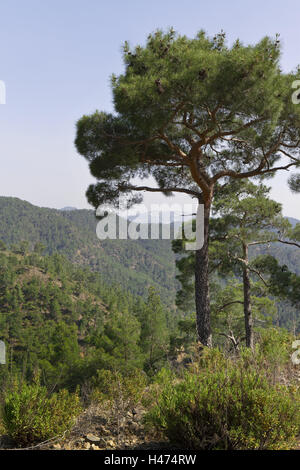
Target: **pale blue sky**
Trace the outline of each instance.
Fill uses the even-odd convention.
[[[125,39],[132,44],[143,43],[148,33],[156,29],[172,26],[179,32],[192,36],[200,29],[205,29],[211,36],[222,29],[226,31],[230,43],[238,37],[244,42],[254,43],[264,36],[280,33],[283,43],[282,67],[286,71],[295,69],[300,60],[300,30],[299,26],[300,8],[299,0],[205,0],[112,0],[108,1],[96,0],[0,0],[0,79],[5,81],[7,89],[7,105],[0,105],[0,195],[19,197],[37,205],[59,208],[68,205],[80,208],[88,207],[85,197],[86,188],[92,182],[86,161],[77,155],[73,145],[76,120],[83,114],[93,112],[96,108],[111,111],[112,107],[109,80],[111,73],[120,73],[123,68],[121,56],[121,46]],[[284,204],[284,214],[300,218],[300,196],[291,195],[286,185],[286,175],[279,175],[273,181],[273,197]],[[151,201],[158,198],[151,195]]]

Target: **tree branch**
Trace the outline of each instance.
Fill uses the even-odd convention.
[[[167,188],[153,188],[145,186],[140,186],[124,185],[121,183],[117,186],[122,190],[142,191],[157,192],[177,192],[184,193],[197,197],[198,199],[201,197],[201,193],[199,193],[195,191],[182,188],[173,187]]]
[[[295,242],[291,242],[278,239],[277,241],[280,243],[285,244],[292,245],[297,247],[300,248],[300,244]]]
[[[218,308],[217,311],[218,312],[223,310],[227,307],[234,304],[238,304],[237,303],[242,305],[245,303],[242,301],[238,301],[238,300],[236,301],[232,301],[225,304]]]

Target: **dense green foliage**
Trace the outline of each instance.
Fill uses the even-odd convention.
[[[165,194],[178,191],[203,197],[207,202],[213,191],[215,182],[227,177],[231,178],[264,174],[272,174],[280,157],[281,145],[289,144],[290,166],[297,165],[299,109],[291,103],[290,88],[295,75],[284,75],[279,68],[280,44],[278,38],[266,37],[254,45],[244,45],[239,39],[229,48],[223,32],[211,38],[202,30],[193,38],[178,34],[171,28],[165,32],[158,30],[148,36],[145,44],[131,48],[126,41],[123,48],[124,71],[118,76],[112,75],[111,82],[115,112],[111,114],[103,111],[82,117],[77,124],[76,146],[78,151],[88,162],[92,174],[98,181],[87,190],[87,197],[95,207],[104,202],[117,200],[121,193],[131,194],[133,203],[140,197],[131,191],[140,190],[132,181],[133,176],[153,176],[161,192]]]
[[[7,391],[4,397],[4,402],[1,415],[6,432],[12,437],[18,446],[27,446],[42,442],[55,437],[62,435],[72,428],[81,410],[80,401],[78,394],[69,394],[67,390],[62,390],[57,393],[49,394],[46,387],[42,387],[36,383],[30,385],[23,383]]]
[[[127,371],[136,367],[155,370],[163,364],[169,353],[169,341],[166,330],[175,331],[177,320],[175,315],[164,308],[154,290],[150,291],[148,299],[142,300],[123,290],[118,286],[107,285],[100,274],[71,264],[62,255],[42,256],[34,252],[24,255],[4,251],[0,252],[0,336],[7,346],[7,365],[0,368],[1,377],[8,377],[13,370],[31,380],[36,370],[40,370],[42,380],[48,387],[57,385],[74,388],[95,376],[100,368]],[[151,326],[144,320],[149,319],[153,313]]]
[[[215,449],[287,449],[293,446],[300,431],[300,396],[298,388],[291,385],[287,387],[271,381],[266,366],[266,358],[261,358],[258,351],[255,356],[244,351],[239,359],[228,359],[219,350],[212,350],[201,357],[200,363],[196,363],[179,379],[169,374],[164,377],[156,403],[146,419],[166,436],[172,444],[181,448],[202,450]],[[283,357],[277,356],[278,364]]]

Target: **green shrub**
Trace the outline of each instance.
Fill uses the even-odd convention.
[[[273,328],[261,329],[257,331],[258,340],[256,346],[256,356],[263,366],[263,362],[267,365],[270,370],[286,368],[286,366],[291,364],[290,358],[292,351],[291,347],[294,339],[293,335],[286,330],[277,328]]]
[[[146,421],[164,434],[174,445],[190,449],[278,449],[291,448],[294,444],[299,431],[300,417],[300,406],[299,391],[291,387],[276,386],[271,384],[263,373],[247,360],[248,353],[237,361],[227,360],[218,352],[214,351],[204,355],[199,365],[186,372],[181,380],[170,380],[164,384],[156,404],[146,417]],[[202,364],[207,360],[206,369]]]
[[[18,446],[23,446],[38,443],[62,434],[70,429],[81,409],[78,394],[71,394],[66,390],[62,390],[49,396],[47,389],[37,384],[30,385],[22,384],[22,385],[10,391],[6,392],[2,409],[2,421],[6,431],[14,440]]]
[[[91,397],[95,401],[113,403],[117,406],[127,409],[131,409],[139,403],[143,394],[147,383],[146,374],[137,369],[133,371],[128,372],[126,376],[117,371],[103,370],[98,370],[94,383],[96,386]]]

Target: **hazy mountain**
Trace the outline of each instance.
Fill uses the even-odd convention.
[[[61,208],[60,211],[73,211],[78,209],[75,207],[69,206],[68,206]]]

